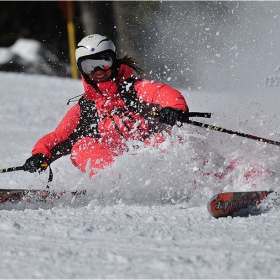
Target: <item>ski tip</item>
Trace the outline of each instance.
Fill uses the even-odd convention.
[[[215,195],[211,198],[207,204],[208,211],[212,217],[217,218],[227,217],[229,216],[238,215],[237,213],[241,210],[247,209],[255,206],[265,199],[269,194],[275,192],[271,190],[269,191],[262,190],[264,191],[243,191],[219,193]]]
[[[215,216],[213,212],[212,213],[211,207],[213,200],[217,199],[218,198],[218,194],[214,195],[208,202],[207,205],[207,209],[210,215],[215,218],[218,218],[216,217]]]

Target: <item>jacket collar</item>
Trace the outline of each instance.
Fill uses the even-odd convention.
[[[97,84],[98,90],[95,89],[92,85],[88,84],[82,76],[82,80],[85,91],[83,96],[87,99],[95,102],[97,110],[100,114],[104,114],[109,112],[112,110],[119,108],[124,108],[125,104],[118,92],[118,88],[120,83],[133,76],[133,70],[129,66],[121,64],[120,67],[117,78],[114,81],[112,80],[105,82],[101,82]]]
[[[98,90],[99,89],[102,93],[102,89],[106,88],[110,83],[115,83],[118,87],[119,83],[120,83],[126,80],[135,74],[132,69],[132,68],[127,65],[123,64],[121,64],[118,73],[117,77],[113,80],[109,80],[111,81],[97,83]],[[82,78],[82,83],[85,91],[87,91],[93,88],[93,86],[92,85],[87,83],[83,76],[81,76]]]

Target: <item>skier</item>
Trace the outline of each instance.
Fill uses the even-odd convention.
[[[54,131],[42,137],[35,145],[32,151],[32,156],[28,158],[23,166],[24,170],[29,172],[44,171],[52,162],[65,155],[69,155],[74,166],[78,167],[82,172],[86,172],[89,160],[90,177],[98,173],[98,169],[103,169],[114,162],[114,158],[129,150],[126,141],[131,140],[140,140],[147,144],[164,142],[164,132],[170,132],[172,126],[181,122],[184,113],[188,114],[188,106],[182,94],[177,90],[167,85],[144,79],[144,72],[139,65],[136,59],[130,56],[126,56],[119,60],[115,45],[108,37],[97,34],[93,34],[83,38],[77,45],[76,54],[76,61],[81,77],[84,88],[84,93],[77,103],[69,110]]]

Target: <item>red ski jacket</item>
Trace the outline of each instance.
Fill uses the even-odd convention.
[[[151,135],[170,128],[170,126],[161,123],[153,116],[152,112],[167,106],[183,110],[185,112],[188,108],[186,101],[179,91],[167,85],[154,82],[145,79],[139,80],[135,78],[133,70],[127,65],[121,64],[117,78],[113,81],[102,82],[98,83],[96,88],[89,84],[82,78],[83,85],[85,90],[82,97],[66,114],[54,131],[42,137],[35,145],[32,151],[32,155],[39,153],[43,154],[49,158],[51,162],[64,155],[70,154],[73,146],[76,142],[84,137],[100,138],[107,143],[117,143],[121,141],[133,139],[136,140],[144,140]]]

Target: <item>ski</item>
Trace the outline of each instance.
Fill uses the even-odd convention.
[[[48,189],[43,190],[35,189],[0,189],[0,204],[6,203],[8,202],[17,203],[21,201],[29,202],[36,201],[41,201],[45,202],[50,201],[51,204],[52,200],[53,200],[61,198],[64,194],[69,193],[74,197],[75,197],[82,194],[84,195],[86,194],[86,190],[80,191],[66,191],[66,190],[58,192],[52,191]]]
[[[236,215],[234,216],[238,216],[237,212],[242,209],[246,209],[254,207],[267,197],[269,194],[275,191],[246,191],[244,192],[230,192],[220,193],[213,196],[207,204],[207,208],[210,215],[216,218],[226,217]]]

